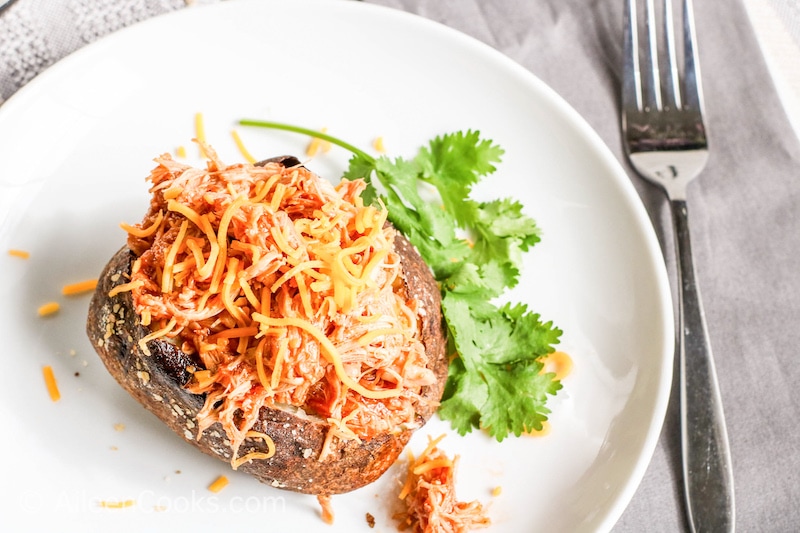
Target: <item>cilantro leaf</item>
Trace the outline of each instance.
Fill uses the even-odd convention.
[[[500,442],[510,433],[519,436],[524,432],[542,429],[542,423],[550,412],[546,405],[548,394],[553,395],[562,387],[560,382],[553,380],[551,374],[540,374],[541,364],[533,362],[514,364],[501,369],[496,365],[483,364],[482,374],[486,380],[489,397],[486,403],[481,406],[481,426]]]
[[[475,214],[474,228],[475,240],[472,261],[478,264],[495,263],[502,274],[505,287],[511,288],[517,284],[522,265],[522,254],[539,241],[539,232],[534,220],[522,213],[522,205],[518,201],[507,199],[481,203]]]
[[[442,419],[450,421],[453,428],[461,435],[465,435],[481,425],[481,409],[489,396],[488,384],[478,372],[465,370],[463,359],[455,358],[450,364],[448,376],[442,402],[438,410],[439,415]]]
[[[540,374],[543,366],[539,359],[543,355],[551,351],[561,332],[550,323],[544,324],[523,305],[497,307],[490,303],[473,297],[446,292],[442,306],[455,347],[459,355],[451,364],[451,374],[440,407],[440,416],[448,420],[461,435],[475,428],[484,428],[500,442],[510,433],[517,435],[533,429],[541,429],[541,422],[547,419],[548,409],[546,405],[547,396],[555,394],[562,386],[551,374]],[[453,369],[464,369],[453,379]]]
[[[421,148],[415,160],[421,169],[420,179],[434,185],[438,190],[447,212],[453,215],[457,223],[462,227],[471,223],[474,209],[463,202],[469,197],[472,186],[482,178],[496,170],[495,163],[499,163],[504,150],[490,141],[481,139],[479,131],[470,131],[464,132],[456,132],[437,137],[431,141],[427,147]]]
[[[363,179],[369,184],[362,194],[362,198],[365,204],[372,204],[377,198],[378,194],[374,186],[371,182],[371,178],[372,174],[375,169],[375,160],[365,154],[354,154],[349,161],[349,166],[342,177],[349,180]]]
[[[416,215],[417,224],[426,234],[442,244],[448,244],[455,237],[455,223],[448,213],[423,198],[418,187],[418,181],[419,169],[413,161],[407,161],[399,158],[392,161],[384,156],[376,160],[375,165],[377,178],[386,190],[390,192],[395,211],[389,210],[390,217],[396,215],[397,210],[413,211]],[[411,227],[399,227],[402,232]]]

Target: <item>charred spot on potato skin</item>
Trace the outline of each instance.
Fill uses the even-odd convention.
[[[288,168],[299,166],[302,164],[300,160],[293,156],[287,155],[283,155],[269,158],[255,163],[255,166],[264,166],[268,163],[279,163]]]
[[[188,355],[182,351],[176,346],[168,342],[161,342],[155,341],[147,344],[156,365],[161,369],[163,373],[179,386],[183,387],[191,380],[193,373],[190,369],[202,370],[203,366],[196,362]]]
[[[158,339],[147,343],[147,347],[155,365],[163,375],[182,388],[191,380],[193,371],[202,370],[204,366],[171,343]],[[127,252],[122,251],[117,254],[112,262],[113,267],[111,270],[116,273],[116,282],[105,283],[100,287],[106,293],[114,286],[130,278],[131,267],[136,255],[128,249]],[[133,345],[135,344],[134,339],[127,339],[118,334],[119,341],[126,348],[120,351],[120,355],[131,357],[138,352]],[[133,309],[130,293],[126,291],[117,295],[112,300],[124,309]],[[133,313],[128,313],[124,321],[129,323],[137,320]],[[127,327],[135,329],[135,325],[131,323]],[[113,314],[113,320],[117,321],[117,315]],[[143,326],[138,326],[147,331]]]

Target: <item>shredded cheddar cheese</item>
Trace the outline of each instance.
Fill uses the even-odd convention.
[[[53,301],[45,303],[38,308],[38,314],[43,317],[48,316],[54,314],[60,310],[60,303]]]
[[[233,129],[235,130],[231,130],[231,135],[238,149],[247,162],[252,163],[257,163],[257,160],[247,149],[237,130]]]
[[[246,433],[246,437],[251,438],[257,438],[262,439],[267,447],[267,452],[252,451],[241,457],[234,460],[232,464],[234,471],[243,464],[253,460],[264,459],[268,459],[274,456],[276,452],[276,448],[274,442],[270,436],[264,433],[251,430]]]
[[[197,112],[194,117],[195,135],[201,157],[209,157],[205,149],[206,137],[204,120],[204,116],[202,112]]]
[[[211,148],[200,143],[208,157],[206,169],[194,168],[162,154],[150,176],[152,201],[142,223],[122,226],[129,232],[128,245],[136,256],[129,279],[119,279],[110,296],[130,291],[137,314],[150,331],[139,343],[146,355],[148,341],[167,338],[199,362],[187,389],[207,398],[197,418],[197,438],[214,423],[220,422],[231,444],[234,469],[248,461],[267,460],[276,452],[270,436],[252,432],[261,406],[291,405],[329,421],[330,428],[319,459],[324,461],[329,446],[336,440],[360,440],[400,427],[413,427],[418,423],[415,414],[422,387],[435,382],[419,333],[418,303],[408,299],[401,287],[402,266],[393,246],[395,230],[386,224],[387,212],[382,206],[363,205],[360,195],[366,184],[359,180],[331,184],[302,167],[284,167],[281,163],[224,165]],[[239,449],[247,438],[260,439],[266,445],[240,456]]]
[[[331,146],[330,142],[316,137],[313,137],[309,143],[306,150],[306,154],[308,157],[312,157],[318,153],[321,149],[324,153],[325,152],[329,151]],[[327,132],[327,128],[324,127],[320,130],[322,134]]]
[[[8,252],[9,255],[15,257],[22,259],[29,259],[30,257],[30,253],[24,250],[16,249],[9,249]]]
[[[50,365],[45,365],[42,369],[44,379],[47,390],[50,397],[53,402],[59,401],[61,397],[57,382],[52,368]]]
[[[208,487],[208,490],[214,493],[218,493],[228,485],[229,481],[227,477],[223,475],[219,475]]]
[[[120,293],[133,290],[143,286],[145,281],[139,280],[127,283],[121,284],[116,286],[109,291],[109,297],[113,297]]]
[[[96,288],[98,281],[97,279],[90,279],[66,285],[62,287],[62,295],[68,296],[80,294],[86,292],[92,291]]]
[[[163,211],[159,211],[153,223],[148,228],[139,228],[123,223],[119,226],[128,233],[137,237],[144,238],[149,237],[155,233],[161,226],[164,214]]]

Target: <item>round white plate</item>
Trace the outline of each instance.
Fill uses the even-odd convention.
[[[572,355],[576,367],[552,402],[552,434],[543,438],[510,438],[499,444],[478,431],[463,438],[452,432],[441,444],[448,453],[461,455],[457,496],[487,503],[495,532],[607,531],[616,522],[638,486],[656,444],[668,398],[673,354],[672,309],[663,261],[649,219],[620,166],[585,122],[540,80],[498,52],[448,28],[401,12],[354,2],[327,0],[259,1],[241,0],[182,10],[123,30],[83,49],[49,69],[0,107],[0,326],[4,363],[0,378],[0,411],[2,415],[0,512],[5,521],[31,530],[130,531],[220,530],[367,531],[366,512],[376,517],[375,531],[393,531],[391,492],[397,469],[362,490],[334,498],[335,526],[323,526],[316,499],[265,486],[184,444],[124,392],[107,373],[83,333],[89,296],[61,297],[62,285],[96,276],[125,238],[119,222],[139,222],[148,204],[146,177],[157,155],[186,145],[190,160],[199,161],[192,139],[194,113],[203,112],[208,139],[226,162],[242,161],[229,133],[239,117],[284,121],[328,131],[370,151],[374,137],[382,136],[389,154],[410,157],[435,134],[476,128],[507,150],[502,165],[478,193],[518,197],[542,229],[542,242],[527,255],[523,281],[509,298],[523,301],[564,330],[561,347]],[[258,156],[304,153],[307,139],[294,134],[239,128],[247,148]],[[314,171],[338,181],[349,155],[335,147],[306,163]],[[41,366],[52,365],[63,397],[55,404],[47,397]],[[449,425],[434,419],[409,444],[418,453],[429,435],[440,435]],[[58,315],[38,317],[37,306],[52,299],[62,304]],[[231,484],[217,495],[205,488],[220,474],[228,475]],[[27,261],[5,253],[11,247],[32,253]],[[103,508],[102,502],[131,502],[123,509]]]

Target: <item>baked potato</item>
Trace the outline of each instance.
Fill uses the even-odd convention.
[[[272,486],[297,492],[326,496],[351,491],[374,481],[394,463],[409,439],[436,411],[447,375],[446,333],[441,316],[439,287],[414,247],[387,222],[378,215],[371,222],[357,219],[382,210],[359,204],[360,185],[342,182],[337,188],[324,182],[291,157],[274,158],[255,165],[224,166],[208,147],[208,169],[193,169],[162,155],[149,179],[153,182],[151,205],[141,225],[128,226],[128,241],[104,267],[88,312],[87,335],[108,370],[124,389],[185,441]],[[333,210],[324,222],[343,225],[342,238],[351,240],[349,248],[341,244],[349,271],[336,278],[334,267],[317,257],[293,257],[299,239],[317,243],[325,238],[291,230],[315,225],[310,213]],[[401,309],[396,316],[380,315],[386,307],[369,300],[377,282],[382,295]],[[289,220],[282,244],[268,222],[277,218]],[[378,250],[377,241],[352,245],[369,232],[386,241],[391,249]],[[359,290],[335,292],[346,280],[355,283],[362,272]],[[247,204],[251,224],[235,227]],[[267,269],[258,266],[272,252],[278,258]],[[409,322],[411,330],[395,331],[387,325]],[[267,236],[269,245],[255,252],[253,243]],[[208,182],[225,175],[224,185],[208,188]],[[227,193],[247,191],[235,213],[236,195]],[[384,328],[365,330],[372,323],[384,323]],[[273,179],[272,194],[264,192],[268,180]],[[297,198],[284,202],[293,186]],[[225,373],[247,376],[234,382]],[[233,388],[245,390],[233,401]],[[266,204],[256,217],[255,203]],[[226,249],[214,251],[214,239]],[[192,312],[183,307],[192,297]],[[205,314],[196,312],[198,305],[207,307]],[[227,264],[219,258],[227,252]]]

